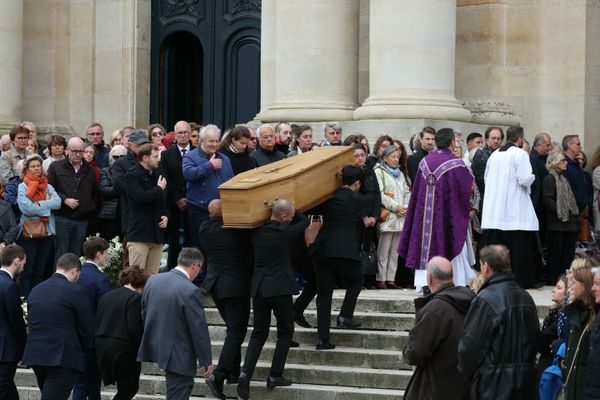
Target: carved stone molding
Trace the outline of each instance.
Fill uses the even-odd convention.
[[[194,24],[197,24],[205,18],[205,0],[161,0],[160,5],[160,20],[163,25],[166,25],[174,21],[180,20],[184,20]]]
[[[233,15],[241,13],[256,13],[261,14],[261,0],[238,0],[231,13]]]
[[[513,111],[510,105],[498,99],[484,98],[464,102],[462,106],[470,111],[472,115],[472,123],[507,125],[519,125],[521,118],[521,116]]]

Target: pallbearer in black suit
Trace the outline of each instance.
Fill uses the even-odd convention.
[[[214,396],[220,399],[225,399],[222,389],[225,379],[231,378],[236,381],[240,373],[241,351],[241,346],[246,335],[250,309],[250,285],[252,274],[252,252],[250,242],[250,231],[242,229],[231,229],[223,228],[222,210],[220,200],[214,200],[209,203],[208,210],[210,219],[206,221],[201,225],[199,233],[201,248],[207,258],[208,270],[203,286],[212,296],[221,316],[225,322],[227,327],[226,337],[220,355],[218,365],[214,370],[214,374],[206,380]]]
[[[135,266],[131,266],[122,271],[119,276],[119,282],[122,287],[112,290],[104,295],[100,301],[98,306],[95,323],[95,348],[102,378],[105,385],[116,384],[118,388],[113,400],[129,400],[133,398],[139,389],[139,378],[141,370],[141,363],[136,361],[137,354],[143,333],[143,322],[141,316],[141,295],[148,276]]]
[[[271,219],[252,232],[252,241],[254,264],[251,288],[254,315],[253,332],[245,355],[245,359],[239,379],[237,391],[239,396],[245,400],[249,398],[249,384],[259,357],[268,336],[272,310],[277,320],[277,340],[270,371],[267,381],[267,387],[271,389],[277,386],[288,386],[293,383],[282,376],[294,330],[293,295],[298,292],[291,260],[290,242],[302,234],[309,223],[308,219],[287,200],[279,199],[273,206]]]
[[[14,381],[17,364],[21,359],[26,339],[26,330],[19,295],[19,290],[14,279],[23,271],[26,261],[25,250],[18,245],[12,244],[2,248],[0,255],[0,262],[1,266],[0,273],[0,399],[7,400],[19,400],[18,393]]]
[[[318,341],[315,347],[319,350],[331,349],[336,346],[329,342],[332,294],[338,279],[343,281],[346,292],[345,298],[336,323],[340,328],[353,329],[360,327],[360,324],[353,322],[353,316],[358,296],[362,287],[363,279],[360,264],[359,247],[355,230],[357,217],[362,209],[373,200],[371,196],[362,195],[358,192],[364,179],[364,173],[361,168],[353,166],[345,166],[342,171],[342,187],[336,190],[335,194],[323,207],[323,227],[320,231],[315,242],[310,249],[314,257],[315,272],[317,279],[317,307]]]
[[[88,298],[84,289],[74,284],[79,277],[81,266],[78,256],[72,253],[67,253],[58,258],[55,273],[47,280],[33,288],[28,298],[29,332],[23,356],[23,364],[33,367],[41,393],[41,399],[64,400],[68,399],[79,373],[84,371],[84,351],[91,348],[93,337],[93,320]]]

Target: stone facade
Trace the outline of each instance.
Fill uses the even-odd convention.
[[[478,127],[470,124],[523,124],[528,136],[545,130],[556,138],[568,133],[579,133],[589,150],[600,138],[600,26],[600,0],[302,0],[262,0],[261,110],[256,119],[263,121],[281,120],[315,122],[340,119],[348,132],[357,130],[372,137],[392,131],[404,138],[413,133],[414,122],[431,121],[435,125]],[[0,127],[1,131],[22,120],[34,120],[41,133],[55,131],[81,134],[91,121],[103,122],[106,133],[126,125],[147,126],[149,122],[150,31],[151,0],[6,0],[0,5],[3,23],[0,27],[0,91],[4,100],[0,107]]]

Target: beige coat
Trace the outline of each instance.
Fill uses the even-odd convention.
[[[408,178],[402,175],[396,179],[387,171],[385,167],[380,164],[376,164],[374,168],[374,172],[378,182],[380,190],[382,202],[382,206],[390,210],[390,215],[387,220],[379,223],[378,228],[380,232],[399,232],[402,230],[405,218],[397,215],[396,211],[401,207],[407,208],[409,203],[410,195],[410,188],[407,182]],[[393,194],[393,198],[390,196],[387,194]]]

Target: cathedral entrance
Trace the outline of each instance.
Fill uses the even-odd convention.
[[[174,123],[181,119],[206,124],[213,123],[224,129],[238,123],[249,122],[260,110],[260,20],[261,0],[152,0],[150,115],[150,123],[159,122],[169,131],[173,129]]]

